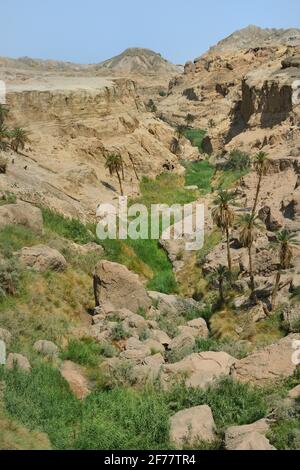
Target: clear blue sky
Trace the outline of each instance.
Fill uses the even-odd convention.
[[[200,55],[219,40],[236,30],[251,24],[255,24],[262,27],[300,27],[300,0],[250,0],[246,2],[242,0],[77,0],[1,0],[0,55],[13,57],[28,56],[47,59],[69,60],[80,63],[95,63],[116,55],[128,47],[146,47],[159,52],[174,63],[183,63]]]

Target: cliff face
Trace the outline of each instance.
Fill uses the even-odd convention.
[[[137,96],[135,84],[132,80],[123,79],[112,81],[101,79],[95,80],[91,80],[87,78],[81,79],[62,79],[61,77],[56,85],[54,79],[50,79],[45,90],[43,86],[36,86],[33,84],[25,85],[8,86],[7,103],[10,109],[9,117],[11,121],[17,121],[22,125],[30,125],[41,122],[64,122],[104,117],[117,112],[123,111],[126,106],[126,112],[143,110],[144,106],[142,102]]]
[[[44,76],[43,80],[25,80],[21,83],[14,83],[8,85],[7,103],[9,111],[8,127],[21,126],[28,129],[30,133],[31,145],[23,155],[12,155],[7,173],[2,179],[3,186],[1,190],[13,190],[20,197],[28,201],[46,205],[65,214],[90,220],[94,217],[98,203],[111,202],[119,195],[119,185],[116,176],[111,176],[105,166],[107,154],[119,152],[123,158],[125,179],[123,183],[124,191],[128,196],[136,196],[140,187],[136,176],[146,175],[152,177],[164,171],[179,172],[184,171],[177,156],[170,152],[170,145],[174,135],[174,130],[151,113],[147,112],[144,104],[138,93],[135,82],[129,79],[110,79],[95,77],[64,77]],[[197,151],[187,141],[183,146],[185,158],[195,159]]]
[[[244,120],[248,123],[252,120],[252,124],[260,122],[262,127],[271,127],[286,120],[289,115],[300,102],[299,96],[300,88],[300,69],[294,68],[289,68],[282,70],[271,71],[264,68],[252,72],[242,81],[242,105],[241,110]]]

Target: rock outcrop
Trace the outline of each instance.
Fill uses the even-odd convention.
[[[233,373],[233,377],[237,380],[244,382],[249,382],[261,387],[267,385],[274,383],[278,380],[290,377],[294,374],[297,366],[293,361],[293,354],[294,352],[293,343],[300,340],[300,335],[294,334],[296,335],[289,335],[278,342],[252,354],[245,358],[235,362]]]
[[[107,261],[99,261],[95,269],[94,276],[94,281],[96,297],[96,305],[108,301],[112,303],[116,309],[120,308],[125,308],[136,314],[140,309],[145,309],[147,312],[151,305],[151,301],[142,283],[139,278],[139,276],[128,270],[125,266]]]
[[[170,439],[176,446],[176,448],[181,449],[186,446],[191,447],[200,443],[212,443],[217,440],[216,427],[211,409],[208,405],[203,405],[180,411],[173,416],[170,422]]]
[[[20,261],[27,267],[31,268],[38,272],[45,272],[49,270],[59,272],[64,271],[67,267],[67,262],[63,255],[57,250],[45,245],[37,245],[32,247],[24,247],[21,251],[19,257]]]

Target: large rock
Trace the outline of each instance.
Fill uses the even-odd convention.
[[[103,260],[97,264],[94,273],[94,284],[95,288],[96,304],[108,301],[114,305],[116,309],[126,308],[136,314],[141,308],[147,311],[151,306],[151,301],[142,283],[137,275],[127,269],[125,266],[107,261]]]
[[[46,356],[54,357],[58,355],[59,351],[59,349],[53,342],[45,340],[38,340],[34,345],[34,350],[40,354]]]
[[[24,356],[20,354],[14,353],[10,353],[7,358],[6,365],[7,370],[11,370],[15,367],[16,367],[26,372],[30,372],[31,370],[31,366],[27,358]]]
[[[195,344],[195,337],[188,332],[183,331],[180,335],[179,335],[172,340],[168,347],[169,350],[175,352],[185,351],[186,350],[190,352],[194,348]]]
[[[202,353],[195,353],[188,356],[178,363],[170,364],[166,364],[163,368],[162,382],[164,387],[167,388],[175,382],[185,377],[185,383],[187,387],[204,389],[223,376],[227,376],[230,375],[232,368],[236,361],[237,360],[225,352],[204,352]]]
[[[21,250],[20,255],[20,261],[28,267],[32,268],[38,272],[45,272],[49,270],[59,272],[64,271],[67,267],[67,263],[63,255],[56,250],[45,245],[38,245],[31,247],[25,247]]]
[[[293,375],[297,366],[293,363],[292,356],[295,351],[293,348],[293,343],[300,340],[300,334],[295,334],[284,338],[278,342],[252,354],[245,358],[238,361],[236,361],[233,372],[233,377],[242,382],[250,382],[260,386],[265,386],[277,380],[289,377]]]
[[[261,420],[249,425],[235,426],[228,428],[225,434],[225,446],[227,450],[242,450],[242,448],[246,451],[247,444],[252,445],[255,440],[258,448],[263,441],[257,435],[265,437],[268,432],[270,427],[266,420],[263,419]],[[250,450],[263,450],[259,448],[253,449],[247,449]]]
[[[157,292],[149,291],[148,294],[155,306],[159,311],[163,313],[178,314],[185,314],[192,310],[198,311],[199,307],[198,303],[192,299],[187,299],[174,295],[170,295]]]
[[[192,320],[187,323],[188,327],[190,327],[196,330],[197,332],[197,336],[203,338],[208,338],[209,334],[209,330],[206,321],[202,318],[199,318]]]
[[[0,329],[0,340],[4,341],[7,344],[5,345],[9,345],[11,341],[12,337],[12,335],[8,330],[1,328]]]
[[[215,422],[210,407],[206,405],[203,405],[180,411],[173,416],[170,421],[170,439],[176,446],[176,448],[182,449],[183,447],[188,445],[189,447],[196,445],[200,442],[212,443],[217,439]]]
[[[67,381],[71,390],[77,398],[81,400],[87,397],[91,392],[90,384],[85,374],[84,368],[70,361],[64,361],[60,369],[61,374],[63,378]]]
[[[21,225],[26,227],[32,230],[38,234],[42,234],[43,230],[43,219],[41,210],[37,208],[30,204],[21,202],[16,204],[11,204],[5,205],[0,207],[0,229],[2,229],[6,226],[11,225]]]

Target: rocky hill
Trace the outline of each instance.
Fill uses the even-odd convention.
[[[159,54],[151,50],[142,48],[128,48],[122,53],[97,65],[98,70],[104,69],[110,72],[125,74],[159,74],[164,75],[175,74],[181,71],[181,67],[172,64],[165,59]]]
[[[291,46],[296,46],[300,45],[300,29],[293,28],[289,29],[266,29],[258,27],[254,25],[250,25],[247,27],[235,32],[228,37],[222,40],[212,47],[209,52],[214,53],[221,53],[241,50],[244,49],[257,48],[280,45]]]

